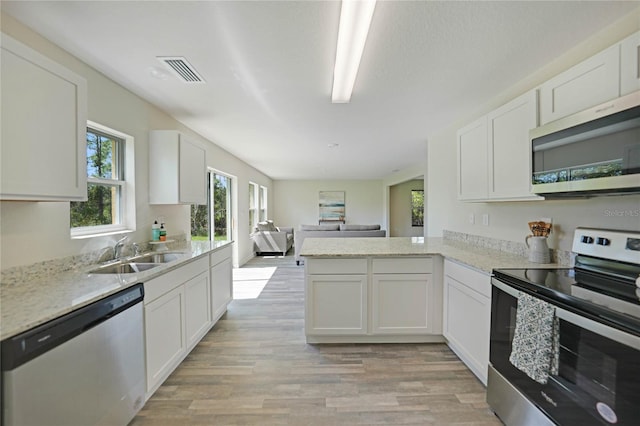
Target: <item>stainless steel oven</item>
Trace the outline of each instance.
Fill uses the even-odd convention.
[[[637,406],[637,397],[640,393],[640,290],[634,285],[640,275],[640,234],[579,228],[574,237],[574,251],[578,254],[575,267],[570,269],[511,269],[495,270],[492,280],[492,300],[490,362],[487,395],[487,402],[506,425],[640,425],[640,411]],[[523,299],[530,296],[535,301],[551,307],[557,349],[543,352],[555,361],[542,365],[553,365],[542,380],[514,360],[515,342],[521,323],[518,317]],[[534,341],[540,340],[542,336],[534,327],[527,331],[534,334],[527,336]],[[526,354],[529,361],[537,355]],[[630,261],[619,261],[620,257]]]

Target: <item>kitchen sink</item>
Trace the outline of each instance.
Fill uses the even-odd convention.
[[[161,263],[154,263],[132,262],[127,262],[125,263],[119,263],[111,264],[99,267],[92,270],[88,271],[89,274],[122,274],[137,273],[151,269],[157,267],[161,265]]]
[[[154,253],[149,253],[141,255],[136,256],[128,259],[129,262],[144,263],[156,263],[154,264],[162,263],[166,263],[182,258],[185,254],[182,252],[158,252]]]

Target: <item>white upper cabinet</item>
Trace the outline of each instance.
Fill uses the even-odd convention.
[[[522,95],[458,131],[457,135],[458,161],[458,199],[465,201],[510,201],[543,199],[531,194],[530,182],[531,158],[529,138],[529,131],[537,126],[537,94],[535,90]]]
[[[458,198],[461,200],[485,200],[488,196],[488,169],[487,122],[486,116],[461,129],[457,132],[458,190]]]
[[[87,103],[87,85],[86,80],[30,48],[2,33],[1,58],[1,155],[0,200],[60,201],[82,201],[87,199],[86,150]]]
[[[636,91],[640,90],[640,32],[636,32],[621,42],[621,53],[620,61],[621,65],[620,74],[620,95],[623,96]]]
[[[544,83],[540,88],[540,120],[542,125],[607,101],[619,97],[620,65],[620,46],[617,44],[580,63]]]
[[[207,189],[206,184],[206,151],[202,146],[188,139],[182,134],[176,131],[166,130],[150,131],[149,152],[149,204],[206,204]]]
[[[531,194],[531,151],[529,141],[529,131],[537,126],[537,91],[530,91],[488,114],[488,141],[489,145],[488,156],[490,163],[488,167],[489,173],[489,199],[543,199]]]

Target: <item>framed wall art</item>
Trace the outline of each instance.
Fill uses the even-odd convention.
[[[345,191],[319,191],[319,222],[339,222],[344,223],[345,219]]]

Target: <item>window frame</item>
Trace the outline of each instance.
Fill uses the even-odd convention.
[[[136,227],[135,192],[135,162],[134,137],[124,133],[92,121],[87,121],[87,132],[92,131],[101,135],[121,140],[120,149],[116,149],[116,173],[119,179],[106,179],[87,176],[87,191],[89,183],[119,189],[118,205],[115,213],[117,217],[114,224],[77,227],[73,228],[69,222],[71,239],[81,239],[135,231]]]
[[[263,186],[259,186],[259,205],[258,220],[262,222],[268,220],[268,191],[267,187]]]
[[[249,201],[248,199],[249,207],[248,211],[249,213],[249,234],[252,234],[258,222],[258,218],[259,210],[258,212],[259,203],[258,205],[259,196],[258,191],[259,185],[255,183],[250,181],[249,184]]]

